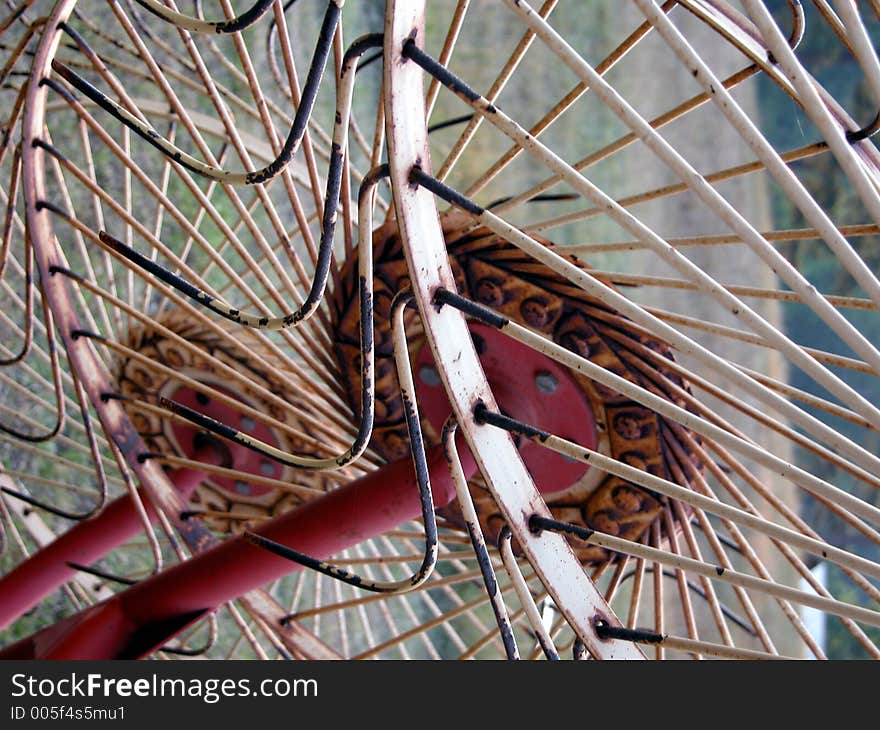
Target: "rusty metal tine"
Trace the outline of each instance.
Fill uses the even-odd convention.
[[[289,88],[283,83],[280,70],[275,57],[275,40],[276,36],[280,36],[277,19],[278,13],[277,11],[270,20],[268,25],[266,37],[267,58],[269,62],[269,66],[276,84],[281,91],[289,99],[293,101],[294,97]],[[297,0],[287,0],[281,7],[280,14],[284,15]]]
[[[548,660],[559,660],[560,656],[546,627],[516,560],[512,547],[512,533],[506,524],[498,536],[498,545],[503,562],[525,613],[533,630],[538,643]]]
[[[337,457],[318,458],[295,455],[272,446],[217,421],[187,407],[164,398],[160,398],[160,404],[180,416],[219,436],[232,440],[267,457],[288,465],[309,469],[330,469],[343,466],[359,458],[367,446],[372,432],[374,417],[374,386],[375,374],[373,369],[374,353],[373,326],[373,265],[371,252],[372,218],[371,210],[377,183],[389,174],[387,165],[382,165],[369,173],[362,182],[359,193],[359,238],[362,248],[358,261],[359,269],[359,280],[361,371],[361,416],[357,433],[351,447]],[[153,264],[148,258],[144,263]]]
[[[276,5],[267,30],[266,47],[266,56],[274,82],[283,95],[297,108],[301,102],[301,90],[294,60],[293,46],[285,20],[285,14],[296,0],[289,0],[282,7]],[[319,215],[323,214],[319,178],[316,161],[316,154],[328,155],[321,148],[316,149],[312,142],[312,133],[328,144],[330,140],[324,130],[311,121],[308,130],[304,133],[302,144],[303,157],[308,173],[311,191],[314,199],[315,209]],[[279,42],[287,76],[287,83],[284,82],[275,54],[276,38]],[[312,247],[305,241],[311,252]],[[377,166],[377,160],[371,167]]]
[[[253,185],[267,182],[280,173],[292,159],[298,149],[312,113],[340,14],[340,8],[332,1],[328,6],[301,99],[288,135],[277,157],[266,166],[257,170],[242,172],[224,170],[200,161],[169,142],[159,132],[143,122],[112,100],[66,65],[56,60],[52,60],[52,68],[71,85],[132,131],[189,171],[232,185]]]
[[[0,556],[5,555],[9,543],[7,535],[6,521],[8,514],[5,509],[5,505],[3,502],[2,495],[0,495],[0,506],[2,506],[2,514],[0,514]]]
[[[485,540],[461,464],[455,442],[455,435],[458,423],[451,415],[444,424],[442,432],[442,440],[447,463],[453,478],[457,496],[465,521],[465,525],[483,577],[483,581],[493,610],[507,658],[512,660],[521,658],[513,632],[508,612],[501,593]]]
[[[7,358],[0,359],[0,367],[10,366],[20,362],[27,356],[31,348],[33,340],[33,275],[34,261],[29,237],[25,234],[23,243],[24,275],[24,292],[22,297],[24,301],[22,346],[18,353]],[[9,184],[8,197],[2,240],[0,244],[0,281],[3,276],[11,242],[13,213],[18,191],[21,167],[20,146],[16,146],[14,154],[12,171]]]
[[[42,434],[27,434],[4,424],[0,423],[0,430],[10,436],[32,443],[39,443],[51,440],[62,430],[66,419],[66,411],[61,371],[55,337],[53,316],[42,287],[39,287],[47,342],[47,349],[49,353],[55,399],[56,415],[56,422],[51,429]]]
[[[405,414],[410,446],[419,492],[422,517],[425,527],[425,549],[421,566],[410,577],[396,581],[378,581],[360,576],[341,567],[305,554],[275,541],[245,530],[242,535],[248,541],[273,553],[347,584],[373,592],[387,594],[398,594],[412,591],[424,584],[430,578],[438,559],[438,533],[428,468],[418,411],[415,398],[415,390],[409,358],[403,315],[407,305],[413,301],[412,291],[408,288],[397,293],[392,301],[390,315],[394,340],[395,361]]]
[[[40,501],[29,495],[4,486],[0,486],[0,492],[8,495],[28,504],[29,505],[45,511],[56,516],[72,520],[81,520],[88,516],[78,515]]]
[[[342,181],[343,165],[347,143],[346,131],[350,113],[356,60],[369,48],[381,44],[382,34],[371,34],[356,41],[346,52],[339,83],[340,88],[337,101],[337,120],[334,130],[334,141],[329,168],[320,243],[314,276],[308,295],[298,309],[285,315],[271,318],[242,312],[218,298],[214,297],[103,231],[99,235],[102,242],[132,262],[203,306],[233,322],[255,328],[273,330],[296,326],[314,313],[322,300],[330,272],[338,203]],[[377,172],[373,171],[366,176],[362,185],[374,185]]]
[[[13,155],[12,168],[6,193],[8,197],[4,218],[2,236],[0,240],[0,280],[2,280],[6,267],[9,249],[11,245],[15,202],[17,198],[21,167],[20,145],[16,145]]]
[[[135,585],[138,581],[134,579],[123,577],[91,566],[85,565],[71,561],[66,561],[66,565],[75,570],[81,572],[94,576],[101,579],[127,586]]]
[[[257,22],[268,10],[275,0],[256,0],[253,5],[243,12],[231,19],[211,21],[177,12],[154,0],[134,0],[140,5],[154,15],[171,24],[194,33],[202,33],[225,34],[242,31]]]
[[[852,144],[869,138],[875,135],[880,128],[880,111],[878,111],[871,122],[864,127],[856,131],[847,131],[845,135],[846,139]]]
[[[427,132],[430,134],[436,131],[467,122],[474,118],[475,114],[471,113],[451,118],[432,124],[427,127]]]
[[[106,503],[108,494],[108,487],[106,474],[93,428],[91,417],[88,411],[88,403],[86,394],[82,385],[74,370],[68,367],[73,384],[81,414],[81,422],[88,441],[96,476],[99,486],[99,494],[96,503],[87,511],[80,513],[70,512],[41,501],[29,495],[1,486],[0,490],[23,501],[32,506],[61,517],[76,521],[80,521],[90,518],[102,510]]]
[[[215,645],[219,635],[216,613],[210,613],[207,618],[209,625],[209,634],[204,645],[195,649],[191,649],[181,645],[177,647],[167,645],[160,648],[159,651],[175,655],[193,657],[203,655]],[[283,651],[283,648],[278,648]]]

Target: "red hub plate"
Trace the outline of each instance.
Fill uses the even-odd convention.
[[[238,409],[190,388],[178,388],[170,398],[175,401],[277,448],[281,448],[277,437],[272,428],[250,417]],[[232,463],[224,465],[241,472],[276,479],[282,478],[283,465],[250,449],[230,441],[224,441],[230,452]],[[260,497],[274,490],[269,486],[254,483],[240,477],[228,477],[211,473],[209,481],[235,499]],[[177,446],[187,458],[192,458],[196,450],[194,440],[200,429],[192,424],[175,421],[171,426],[172,436]],[[231,398],[236,397],[224,390]]]
[[[596,424],[588,397],[570,372],[542,354],[488,326],[478,323],[470,323],[469,327],[485,373],[502,413],[522,422],[594,449],[597,443]],[[519,443],[519,450],[541,493],[559,492],[582,478],[589,468],[585,464],[568,459],[532,441],[522,438]],[[417,357],[415,378],[421,414],[438,433],[452,410],[441,383],[429,348],[424,346]]]

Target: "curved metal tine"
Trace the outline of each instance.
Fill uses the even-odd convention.
[[[560,657],[527,584],[517,563],[512,547],[512,532],[506,524],[498,537],[498,545],[503,563],[509,575],[516,593],[524,610],[538,642],[548,660],[559,660]]]
[[[287,84],[283,82],[281,74],[276,58],[276,38],[278,34],[278,25],[274,13],[268,24],[266,39],[266,44],[268,64],[272,74],[274,82],[278,88],[289,100],[293,101],[293,95]],[[285,16],[289,9],[297,0],[288,0],[281,6],[281,14]]]
[[[866,68],[876,56],[876,52],[864,25],[859,11],[856,5],[844,2],[835,4],[836,12],[842,17],[844,33],[852,35],[852,40],[848,37],[841,37],[841,41],[845,44],[859,66]],[[845,134],[847,141],[853,144],[873,136],[880,128],[880,110],[870,123],[857,131],[849,131]],[[880,101],[880,91],[875,80],[871,85],[875,101]],[[827,12],[834,12],[825,4],[816,4],[823,16]],[[835,32],[839,35],[838,28],[834,27]]]
[[[195,649],[189,648],[182,645],[177,647],[171,646],[163,646],[157,651],[180,656],[196,657],[205,654],[216,644],[219,634],[216,614],[212,612],[208,614],[209,630],[209,634],[204,645]]]
[[[557,194],[540,194],[530,198],[526,202],[532,203],[543,202],[557,202],[562,201],[577,200],[581,198],[580,194],[572,193],[561,193]],[[485,207],[491,209],[508,202],[513,199],[513,196],[507,196],[496,199]]]
[[[864,127],[855,131],[848,131],[844,134],[847,141],[853,144],[869,138],[875,135],[880,128],[880,111],[878,111],[872,121]]]
[[[245,313],[200,289],[176,274],[128,246],[104,231],[99,234],[100,240],[110,248],[199,304],[235,323],[259,329],[276,330],[294,326],[307,319],[314,313],[322,300],[331,269],[333,246],[348,134],[347,133],[354,87],[354,70],[358,58],[369,48],[381,44],[382,34],[371,34],[356,41],[345,54],[337,90],[337,115],[335,123],[322,222],[322,230],[314,276],[309,292],[299,309],[279,317],[267,317]],[[366,175],[361,186],[374,184],[380,167]]]
[[[772,53],[766,53],[762,56],[756,55],[753,49],[746,44],[734,33],[729,30],[710,13],[705,11],[704,3],[700,2],[693,3],[689,0],[679,0],[679,4],[710,27],[744,55],[752,60],[756,70],[763,68],[767,70],[775,66],[776,61]],[[806,28],[806,18],[801,0],[785,0],[792,15],[792,26],[787,41],[791,49],[795,50],[800,44],[805,34]],[[744,18],[727,6],[724,15],[741,30],[741,24]]]
[[[0,280],[2,280],[8,259],[8,253],[11,245],[13,224],[15,212],[15,205],[18,195],[18,190],[21,173],[21,162],[20,145],[15,145],[8,186],[6,191],[7,201],[3,224],[2,237],[0,241]],[[0,148],[0,163],[2,161],[4,149]]]
[[[231,19],[211,21],[177,12],[164,5],[156,0],[133,0],[152,14],[177,27],[193,33],[204,33],[225,34],[237,32],[246,29],[258,21],[268,10],[276,0],[258,0],[247,10]]]
[[[700,12],[688,2],[681,3],[690,11],[699,17],[709,22],[715,30],[747,56],[753,58],[755,65],[767,69],[766,63],[776,66],[776,61],[772,53],[768,53],[768,57],[765,61],[756,57],[747,47],[737,41],[735,36],[726,31],[720,26],[710,21],[708,15]],[[787,0],[793,19],[792,30],[788,39],[788,44],[792,50],[796,49],[803,37],[805,29],[805,21],[804,12],[800,0]],[[870,122],[862,128],[845,132],[845,138],[852,144],[865,140],[875,135],[880,128],[880,111],[878,111]],[[786,89],[795,102],[802,106],[797,96]],[[845,39],[841,38],[842,42],[846,43]],[[838,33],[836,27],[834,33]]]
[[[104,94],[66,65],[56,60],[52,60],[52,68],[71,85],[123,124],[172,160],[192,172],[226,184],[235,185],[252,185],[267,182],[280,173],[293,158],[305,133],[315,102],[341,12],[340,7],[334,2],[329,2],[299,105],[287,137],[277,157],[265,167],[254,171],[240,172],[225,170],[202,162],[174,145],[153,128],[136,117]]]
[[[377,183],[389,174],[388,165],[381,165],[366,175],[361,184],[358,199],[358,233],[361,250],[358,258],[359,278],[360,345],[361,371],[361,416],[357,434],[349,449],[335,457],[320,458],[300,456],[284,451],[187,407],[164,398],[159,398],[159,404],[176,414],[219,436],[236,442],[267,457],[289,466],[315,470],[330,469],[344,466],[360,457],[366,448],[372,433],[374,414],[374,388],[373,289],[372,230],[372,209]]]
[[[509,615],[500,590],[485,540],[461,464],[455,442],[455,435],[458,425],[454,417],[450,416],[444,424],[442,431],[442,442],[447,463],[450,469],[458,500],[469,536],[482,574],[485,587],[493,610],[507,658],[513,660],[520,658]]]
[[[74,513],[40,501],[29,495],[0,485],[0,491],[10,495],[30,505],[60,517],[76,521],[81,521],[92,517],[100,512],[106,504],[108,495],[108,485],[99,446],[96,440],[91,418],[88,408],[88,399],[81,382],[72,368],[68,368],[75,392],[82,419],[82,423],[89,445],[89,449],[100,491],[97,502],[88,511],[80,513]]]
[[[14,542],[21,551],[22,555],[26,557],[27,553],[26,548],[21,541],[21,538],[13,521],[13,516],[1,491],[0,492],[0,556],[3,556]],[[2,462],[0,462],[0,475],[2,474]],[[0,476],[0,482],[6,481]]]
[[[23,337],[22,345],[18,354],[5,358],[0,358],[0,367],[10,366],[20,362],[29,354],[33,339],[33,274],[34,262],[29,238],[26,234],[23,239],[24,279]],[[0,281],[2,281],[8,260],[9,250],[11,246],[13,222],[20,178],[21,167],[20,144],[15,149],[7,194],[8,196],[0,245]],[[9,350],[8,345],[4,344]]]
[[[9,542],[7,535],[6,520],[6,512],[0,515],[0,556],[5,555]],[[2,498],[0,498],[0,504],[2,504]],[[4,509],[5,505],[3,505]]]
[[[116,575],[92,566],[85,565],[71,561],[66,561],[66,565],[73,569],[101,579],[127,586],[132,586],[139,582],[137,580]]]
[[[274,14],[269,22],[266,37],[267,61],[274,82],[279,91],[289,100],[298,105],[298,100],[291,89],[294,81],[290,80],[286,83],[282,77],[281,69],[276,58],[276,44],[279,34],[277,18],[285,15],[297,0],[287,0]],[[354,73],[359,73],[363,68],[381,59],[383,54],[381,50],[375,54],[360,62]],[[286,59],[286,63],[291,62]]]
[[[398,581],[377,581],[359,576],[343,568],[312,557],[274,541],[247,530],[243,532],[243,537],[255,545],[265,548],[282,557],[353,586],[377,593],[398,594],[411,591],[421,586],[430,578],[438,559],[438,539],[436,519],[424,446],[416,400],[403,316],[406,306],[414,300],[411,290],[407,288],[395,295],[391,305],[392,333],[396,368],[410,442],[410,451],[414,463],[419,492],[422,517],[425,528],[425,550],[421,566],[412,576]]]
[[[31,443],[41,443],[53,439],[62,429],[65,423],[66,412],[61,371],[54,329],[54,319],[50,310],[45,293],[42,287],[38,287],[40,292],[42,310],[47,342],[46,348],[49,354],[55,400],[56,419],[54,426],[43,434],[31,434],[25,433],[0,422],[0,431],[12,437]],[[26,234],[25,239],[27,253],[30,254],[30,243]]]
[[[471,121],[476,115],[472,113],[451,118],[432,124],[427,127],[427,133],[430,134],[439,130]]]

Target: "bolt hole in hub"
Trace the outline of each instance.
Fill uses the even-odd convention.
[[[598,443],[596,423],[589,400],[571,373],[545,356],[486,325],[471,321],[468,328],[477,342],[482,366],[502,413],[520,421],[594,449]],[[517,446],[542,495],[554,493],[580,480],[589,469],[588,465],[570,460],[531,441],[521,439]],[[422,416],[439,432],[451,409],[428,347],[424,346],[417,355],[417,392]]]
[[[200,392],[188,387],[181,387],[174,391],[171,400],[198,411],[207,416],[237,429],[276,448],[281,448],[280,441],[272,428],[244,414],[239,410],[217,399],[212,399]],[[260,475],[275,479],[282,479],[283,465],[230,440],[223,443],[228,450],[227,462],[221,465],[243,474]],[[231,501],[241,496],[259,498],[269,494],[273,491],[270,486],[245,480],[240,476],[228,476],[214,473],[204,475]],[[194,458],[195,448],[204,432],[192,424],[174,421],[170,428],[172,439],[184,458]],[[230,393],[223,391],[232,398],[236,397]]]

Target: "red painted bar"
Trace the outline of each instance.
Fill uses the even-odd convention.
[[[0,580],[0,631],[74,576],[76,571],[67,564],[90,565],[143,531],[144,525],[129,494],[125,495],[108,504],[96,517],[74,524],[69,530],[35,553]],[[222,442],[208,437],[192,424],[172,423],[171,428],[180,447],[190,459],[206,464],[230,467],[246,473],[260,473],[262,458],[246,447],[232,442]],[[203,469],[179,468],[168,472],[168,477],[185,502],[196,488],[208,475]],[[214,401],[205,411],[212,417],[225,422],[238,423],[241,413],[220,401]],[[196,405],[197,393],[189,388],[179,388],[172,397],[188,405]],[[277,446],[272,431],[261,424],[255,424],[252,429],[253,435]],[[155,521],[155,514],[144,490],[138,490],[151,523]],[[214,481],[231,491],[234,487],[232,478],[213,476]],[[273,476],[278,477],[282,471],[279,466]]]
[[[19,658],[50,659],[92,659],[137,658],[157,649],[193,621],[227,601],[299,569],[299,565],[253,545],[238,536],[118,593],[115,597],[0,651],[0,659]],[[326,558],[374,536],[381,534],[421,515],[418,487],[411,459],[407,458],[386,466],[268,522],[254,532],[317,558]],[[442,447],[437,446],[427,453],[434,505],[438,507],[448,504],[456,495]],[[460,457],[467,477],[477,470],[471,454],[462,447]]]
[[[76,570],[68,566],[68,562],[88,566],[143,531],[144,526],[130,495],[125,495],[108,504],[101,513],[90,519],[79,522],[49,544],[34,553],[0,580],[0,631],[74,576]],[[186,499],[205,477],[205,471],[193,469],[180,469],[168,474],[176,488]],[[143,491],[139,491],[151,523],[155,520],[155,514]]]

